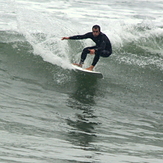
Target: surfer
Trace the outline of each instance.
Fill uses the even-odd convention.
[[[112,47],[109,39],[105,34],[101,32],[100,27],[99,25],[94,25],[92,28],[92,32],[87,33],[83,35],[78,35],[67,37],[63,37],[62,40],[69,39],[75,40],[80,39],[85,39],[89,38],[93,40],[96,44],[95,46],[89,47],[84,48],[81,55],[81,59],[79,63],[80,64],[74,63],[74,65],[81,67],[83,65],[88,53],[92,54],[90,55],[95,55],[92,63],[90,67],[89,67],[86,69],[92,71],[95,66],[99,60],[100,56],[103,57],[109,57],[112,53]]]

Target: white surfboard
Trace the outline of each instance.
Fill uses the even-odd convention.
[[[98,77],[99,78],[103,78],[103,76],[101,72],[99,72],[92,70],[94,71],[87,70],[76,65],[71,64],[73,65],[72,66],[75,71],[79,71],[85,73],[83,74],[87,74]]]

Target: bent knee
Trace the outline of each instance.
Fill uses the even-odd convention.
[[[88,51],[89,47],[87,47],[83,49],[83,52],[89,53],[89,49]]]

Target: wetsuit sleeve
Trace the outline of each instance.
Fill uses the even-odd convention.
[[[83,35],[80,35],[70,36],[69,39],[75,39],[73,40],[78,39],[84,39],[91,38],[91,33],[87,33]]]

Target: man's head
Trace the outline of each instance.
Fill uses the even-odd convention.
[[[100,34],[101,30],[100,31],[100,26],[98,25],[94,25],[92,28],[93,36],[96,37]]]

